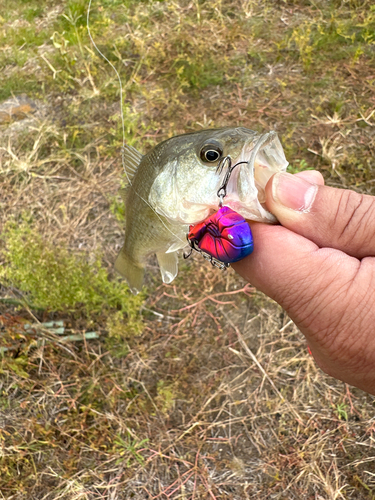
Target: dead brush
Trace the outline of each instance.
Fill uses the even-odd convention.
[[[327,138],[319,138],[319,142],[321,147],[321,153],[311,149],[309,151],[320,156],[331,165],[332,169],[334,170],[342,164],[345,160],[344,146],[342,145],[343,137],[343,133],[337,132]]]
[[[21,132],[24,140],[20,143],[19,137],[15,138],[14,134],[10,134],[2,140],[0,144],[0,175],[9,175],[21,173],[32,175],[36,175],[39,170],[57,163],[61,163],[64,159],[61,155],[53,156],[43,153],[50,144],[56,141],[60,135],[59,129],[48,121],[44,121],[27,129],[27,132]]]

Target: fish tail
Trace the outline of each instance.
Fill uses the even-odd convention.
[[[128,256],[122,248],[115,262],[115,268],[126,280],[132,293],[136,294],[139,293],[142,287],[144,275],[144,269],[141,265],[137,264],[131,259]]]

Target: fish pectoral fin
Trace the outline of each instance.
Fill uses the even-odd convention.
[[[136,263],[128,257],[123,248],[122,248],[115,262],[115,268],[126,280],[132,293],[135,294],[139,293],[142,287],[143,283],[144,273],[144,269],[142,265]]]
[[[168,284],[172,282],[176,276],[178,272],[178,253],[174,252],[168,253],[160,252],[157,253],[157,257],[162,277],[163,282]]]

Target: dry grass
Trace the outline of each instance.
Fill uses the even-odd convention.
[[[181,263],[181,271],[173,285],[162,285],[155,260],[150,260],[144,302],[136,319],[122,313],[121,305],[87,314],[80,303],[69,309],[34,305],[32,293],[4,279],[0,292],[0,497],[8,500],[103,499],[371,499],[375,499],[374,398],[322,374],[310,356],[303,336],[280,308],[229,271],[223,274],[195,258]],[[293,170],[310,167],[321,169],[328,184],[374,194],[375,106],[374,28],[375,12],[371,2],[348,1],[316,2],[302,1],[278,2],[250,0],[112,1],[93,2],[92,31],[98,46],[115,65],[124,81],[125,126],[128,141],[145,151],[155,143],[178,132],[223,125],[242,125],[259,130],[278,130]],[[78,0],[1,2],[0,33],[1,99],[25,93],[35,105],[26,117],[16,113],[0,125],[1,249],[10,247],[5,223],[26,224],[34,233],[92,264],[99,255],[112,283],[112,265],[123,239],[123,208],[117,191],[123,181],[120,157],[121,139],[118,84],[112,72],[90,47],[85,26],[85,2]],[[63,320],[67,339],[39,322]],[[35,278],[44,266],[35,262]],[[94,331],[96,340],[81,334]]]

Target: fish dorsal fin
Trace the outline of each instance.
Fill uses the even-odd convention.
[[[131,146],[125,146],[123,152],[123,159],[124,167],[129,181],[131,183],[139,164],[144,156]]]

